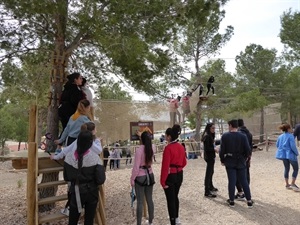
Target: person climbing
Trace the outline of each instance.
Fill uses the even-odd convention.
[[[206,97],[209,93],[211,88],[212,90],[213,95],[215,95],[214,89],[214,85],[213,87],[212,84],[214,81],[214,76],[210,76],[210,77],[207,82],[207,90]]]
[[[202,97],[203,96],[203,92],[204,88],[202,84],[199,84],[200,88],[199,86],[199,97]]]

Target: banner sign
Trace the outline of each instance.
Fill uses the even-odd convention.
[[[139,140],[139,138],[137,134],[136,133],[137,131],[142,132],[147,131],[150,135],[151,139],[155,138],[154,137],[153,127],[153,123],[152,121],[149,121],[145,122],[130,122],[130,140],[132,141]]]

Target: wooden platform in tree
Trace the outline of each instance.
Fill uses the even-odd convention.
[[[28,155],[28,151],[24,150],[20,151],[16,151],[4,156],[0,156],[0,160],[2,160],[7,161],[12,160],[12,164],[13,168],[18,169],[26,169],[27,167]],[[39,171],[40,169],[57,167],[62,167],[61,165],[54,161],[49,158],[49,154],[44,151],[39,150],[38,153],[38,161],[39,159],[38,167]],[[63,161],[59,161],[62,165],[63,165]]]

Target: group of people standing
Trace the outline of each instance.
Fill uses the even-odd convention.
[[[213,123],[208,123],[202,136],[202,141],[204,144],[204,159],[207,164],[205,178],[205,197],[215,198],[218,190],[213,184],[213,176],[216,153],[219,153],[222,165],[226,166],[226,170],[228,177],[228,186],[229,198],[227,202],[229,206],[234,207],[234,201],[237,196],[246,197],[248,207],[252,208],[253,204],[249,187],[250,177],[249,169],[250,165],[251,150],[252,142],[252,135],[244,125],[242,119],[238,120],[232,120],[228,122],[229,128],[229,132],[222,135],[219,148],[215,144],[215,127]],[[176,124],[171,128],[167,129],[164,136],[167,143],[164,149],[162,159],[160,182],[166,196],[170,225],[180,224],[179,213],[179,200],[178,196],[183,179],[183,168],[187,165],[186,157],[186,153],[183,146],[178,140],[181,130],[180,126]],[[141,225],[143,206],[144,196],[148,205],[149,224],[152,224],[154,216],[154,206],[152,196],[153,191],[154,177],[152,168],[153,152],[150,135],[146,132],[140,134],[141,145],[137,150],[134,159],[133,167],[130,181],[131,186],[135,188],[137,201],[137,225]],[[239,187],[237,195],[234,195],[236,186]],[[238,130],[238,121],[240,125]]]
[[[180,224],[179,215],[179,200],[178,196],[183,179],[183,169],[186,165],[186,154],[184,148],[178,140],[181,130],[179,125],[175,124],[172,128],[168,128],[165,133],[165,139],[167,143],[163,153],[161,170],[160,183],[165,193],[170,223],[172,225]],[[131,186],[135,188],[137,203],[137,209],[136,213],[137,221],[137,225],[141,225],[143,208],[144,196],[147,202],[149,219],[148,224],[152,225],[154,214],[154,205],[152,197],[153,191],[153,186],[155,182],[152,167],[154,151],[150,136],[146,131],[142,133],[139,133],[141,145],[136,151],[130,180]]]
[[[66,146],[62,151],[50,156],[54,161],[65,157],[64,170],[64,179],[69,182],[68,198],[69,218],[69,225],[77,225],[82,208],[85,207],[85,225],[92,225],[98,201],[98,186],[104,182],[105,176],[101,171],[102,162],[98,155],[102,152],[102,142],[95,137],[96,131],[91,109],[92,97],[90,92],[83,85],[84,78],[78,73],[74,73],[69,76],[60,100],[59,115],[63,130],[59,138],[54,142],[60,147],[64,142]],[[250,162],[252,151],[252,135],[244,125],[243,119],[228,121],[229,131],[222,135],[219,145],[215,142],[215,123],[207,123],[201,139],[204,147],[204,159],[206,163],[206,170],[204,182],[204,197],[215,198],[218,190],[213,184],[213,178],[216,153],[218,153],[222,164],[226,169],[228,180],[228,190],[229,198],[227,202],[230,207],[234,207],[236,200],[246,199],[248,207],[252,209],[253,203],[250,188]],[[160,183],[165,193],[170,223],[172,225],[180,224],[179,213],[179,200],[178,196],[183,180],[183,169],[187,163],[185,148],[178,140],[182,128],[176,124],[166,130],[164,137],[167,143],[163,152],[160,176]],[[144,198],[148,204],[149,225],[153,225],[154,213],[154,205],[152,197],[155,180],[152,168],[155,150],[149,132],[137,133],[140,138],[140,145],[135,154],[130,183],[135,190],[137,202],[137,225],[141,225]],[[284,133],[277,139],[277,147],[276,158],[282,160],[284,165],[284,176],[287,188],[296,191],[300,191],[295,182],[297,177],[299,168],[297,159],[298,153],[290,124],[283,124],[279,127]],[[292,179],[289,183],[289,175],[290,165],[293,169]],[[234,194],[237,187],[237,195]]]
[[[220,145],[216,145],[215,136],[215,127],[214,123],[209,123],[207,124],[203,133],[201,141],[203,142],[204,150],[204,159],[206,163],[206,169],[204,185],[205,189],[204,196],[206,197],[213,198],[217,197],[216,193],[218,190],[213,184],[213,178],[216,153],[219,153],[220,160],[222,165],[225,166],[228,178],[228,188],[229,198],[227,202],[229,206],[234,207],[234,199],[242,200],[246,197],[248,207],[250,208],[254,205],[251,199],[251,195],[249,186],[250,182],[250,172],[249,172],[252,149],[252,136],[248,129],[245,127],[242,119],[237,120],[232,120],[228,122],[229,132],[224,133],[221,138]],[[235,187],[238,191],[235,196]]]

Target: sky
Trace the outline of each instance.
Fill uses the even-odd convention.
[[[246,46],[253,43],[258,44],[265,48],[276,48],[279,54],[283,49],[283,45],[280,41],[279,35],[281,27],[280,17],[283,13],[291,8],[294,11],[300,11],[300,0],[230,0],[225,7],[226,14],[221,24],[221,31],[225,29],[226,26],[230,25],[234,27],[234,35],[227,44],[227,45],[222,48],[221,53],[217,58],[224,58],[226,63],[226,69],[230,72],[235,72],[235,56],[239,55],[241,51],[244,51]]]
[[[269,49],[276,48],[279,54],[283,50],[283,46],[280,41],[279,35],[281,27],[280,21],[280,17],[283,13],[291,8],[294,11],[300,11],[300,0],[230,0],[224,8],[226,14],[221,24],[220,31],[222,34],[228,25],[234,26],[234,34],[228,43],[224,46],[220,52],[220,55],[215,56],[214,58],[221,58],[225,60],[226,64],[226,70],[229,72],[235,72],[235,57],[247,48],[245,47],[253,43]],[[136,100],[147,100],[148,98],[144,94],[135,93],[133,97]],[[207,58],[200,60],[200,64],[204,64],[208,59]]]

